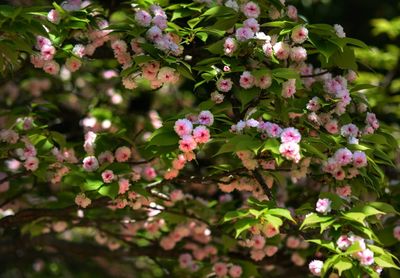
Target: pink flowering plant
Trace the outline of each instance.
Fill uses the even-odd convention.
[[[399,204],[390,193],[390,184],[384,170],[394,166],[390,153],[396,148],[397,142],[371,111],[362,90],[369,86],[357,83],[358,64],[354,54],[354,48],[369,49],[362,41],[347,37],[341,25],[312,24],[297,13],[297,9],[283,0],[243,1],[138,1],[114,2],[69,0],[49,7],[34,7],[15,9],[10,6],[0,6],[0,72],[5,76],[0,85],[2,113],[0,119],[0,224],[2,269],[12,268],[16,257],[37,272],[43,272],[56,262],[65,270],[75,258],[84,257],[79,263],[107,269],[129,269],[135,277],[309,277],[378,277],[383,273],[399,273],[398,244],[400,239]]]

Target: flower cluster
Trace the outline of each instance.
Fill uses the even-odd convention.
[[[336,151],[334,155],[324,162],[323,167],[323,171],[330,174],[337,180],[341,181],[346,178],[351,179],[359,175],[359,169],[363,167],[367,166],[368,163],[366,154],[362,151],[355,151],[353,154],[348,148],[341,148]],[[347,168],[347,173],[345,172]]]

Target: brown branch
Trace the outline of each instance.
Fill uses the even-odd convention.
[[[265,181],[258,169],[256,169],[252,171],[254,177],[260,185],[270,201],[273,201],[275,204],[275,198],[272,193]]]
[[[327,70],[325,71],[314,74],[308,75],[300,75],[301,78],[309,78],[321,76],[326,74],[330,72]]]

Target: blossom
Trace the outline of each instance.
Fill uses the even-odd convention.
[[[283,42],[278,42],[273,46],[273,50],[276,57],[280,60],[285,60],[289,57],[290,53],[290,49],[289,45]],[[264,51],[265,53],[265,50]]]
[[[293,96],[296,92],[296,79],[289,79],[289,80],[283,83],[282,88],[282,95],[284,98],[288,98]]]
[[[264,237],[260,235],[255,235],[252,240],[253,245],[252,247],[256,249],[260,249],[264,248],[265,242],[266,242]]]
[[[241,27],[236,30],[235,36],[237,40],[242,42],[245,41],[246,41],[254,37],[254,33],[251,28],[245,27]]]
[[[225,2],[225,6],[233,9],[236,11],[239,11],[239,7],[238,3],[234,0],[229,0]]]
[[[326,126],[324,126],[327,131],[332,134],[337,134],[339,131],[339,129],[337,120],[330,120],[329,122],[324,125]]]
[[[191,134],[193,129],[193,125],[192,122],[187,119],[180,119],[176,121],[174,127],[175,132],[181,137],[185,135],[189,135]]]
[[[175,83],[178,79],[178,77],[175,72],[175,69],[168,67],[162,67],[159,71],[157,77],[161,82],[166,83]]]
[[[226,264],[221,262],[218,262],[214,264],[213,269],[217,277],[223,277],[228,274],[228,269]]]
[[[184,152],[188,152],[194,150],[197,146],[197,144],[193,137],[190,135],[183,135],[181,140],[179,140],[179,149]]]
[[[308,103],[306,108],[311,111],[315,112],[319,110],[321,107],[320,103],[320,99],[317,97],[313,97]]]
[[[262,89],[266,89],[270,87],[272,83],[272,78],[269,74],[261,76],[257,78],[256,77],[255,84],[256,86]]]
[[[290,56],[291,60],[295,62],[300,63],[306,60],[307,58],[307,52],[305,48],[298,46],[296,47],[291,48],[290,52]]]
[[[352,191],[351,192],[351,187],[348,185],[345,186],[336,188],[336,193],[341,197],[348,197],[350,196]]]
[[[352,245],[352,243],[347,235],[341,235],[336,242],[337,245],[339,249],[344,250],[345,250]]]
[[[222,92],[229,92],[232,88],[233,83],[230,78],[226,79],[219,79],[216,84],[218,90]]]
[[[296,162],[296,163],[300,161],[300,147],[297,143],[293,142],[288,142],[286,143],[282,143],[279,148],[279,151],[281,155],[290,160],[292,160]]]
[[[193,131],[193,137],[196,142],[196,143],[200,144],[203,143],[207,143],[210,139],[210,133],[207,127],[203,126],[197,126]]]
[[[241,10],[246,17],[249,18],[257,18],[260,14],[260,10],[259,6],[255,3],[253,2],[247,2],[247,3],[241,6]]]
[[[374,262],[374,254],[370,249],[366,249],[359,252],[357,252],[357,256],[359,260],[361,265],[363,265],[368,266],[373,264]]]
[[[287,14],[289,18],[293,20],[297,20],[298,16],[297,8],[292,5],[288,5],[287,8]]]
[[[292,39],[294,43],[300,44],[306,41],[308,37],[308,29],[303,26],[299,25],[300,26],[296,26],[292,31],[291,38]]]
[[[230,56],[232,56],[237,47],[236,41],[232,38],[227,37],[224,43],[224,51],[225,55]]]
[[[118,148],[117,149],[115,152],[115,159],[119,162],[126,162],[131,156],[131,151],[129,147],[123,146]]]
[[[365,167],[367,164],[367,158],[366,154],[362,151],[355,151],[353,154],[353,165],[357,168]]]
[[[83,166],[84,170],[89,171],[87,172],[92,172],[96,170],[99,166],[98,160],[93,156],[89,156],[83,159]]]
[[[263,230],[262,230],[264,234],[267,238],[271,238],[274,237],[274,236],[279,234],[279,229],[272,224],[271,223],[267,223],[263,228]]]
[[[336,160],[338,164],[344,166],[352,162],[353,156],[353,155],[350,150],[349,150],[346,148],[341,148],[336,151],[334,155],[334,159]]]
[[[286,143],[290,142],[299,143],[301,140],[301,135],[298,130],[292,127],[291,127],[283,129],[280,136],[282,143]]]
[[[75,198],[75,203],[79,206],[83,208],[85,208],[91,204],[91,200],[87,197],[86,197],[84,193],[79,193]]]
[[[225,97],[223,94],[219,93],[216,91],[212,93],[211,92],[210,98],[211,96],[211,100],[217,104],[219,104],[223,102]]]
[[[319,260],[314,260],[309,263],[309,269],[312,274],[316,276],[320,276],[321,275],[321,271],[323,267],[323,262]]]
[[[357,137],[358,133],[359,130],[357,126],[353,124],[346,124],[341,127],[341,135],[345,137]]]
[[[115,178],[114,174],[112,170],[107,170],[105,171],[101,174],[104,184],[105,183],[111,183],[114,179]]]
[[[118,194],[123,194],[129,190],[130,184],[128,179],[125,179],[123,178],[118,181],[119,189]]]
[[[254,86],[255,80],[255,79],[249,71],[244,71],[240,77],[240,86],[243,88],[248,89]]]
[[[396,226],[395,228],[394,226],[393,233],[394,238],[398,240],[399,242],[400,240],[400,226]]]
[[[259,25],[257,20],[253,18],[250,18],[246,20],[243,23],[244,27],[250,28],[254,33],[257,33],[260,29],[260,25]]]
[[[346,37],[346,33],[344,31],[343,27],[341,25],[337,24],[334,25],[334,29],[336,33],[336,35],[340,38],[344,38]]]
[[[203,112],[202,110],[198,116],[198,119],[199,123],[203,125],[210,126],[214,123],[214,118],[213,114],[209,111],[208,110],[204,110]]]
[[[243,271],[242,270],[241,266],[237,265],[232,265],[229,270],[229,273],[230,277],[234,278],[238,278],[241,277]]]
[[[55,75],[59,73],[60,67],[58,63],[52,60],[45,62],[43,66],[43,70],[47,73],[53,75]]]
[[[327,198],[322,198],[324,199],[319,199],[316,204],[316,211],[320,213],[325,214],[329,213],[331,210],[331,205],[332,201]]]
[[[52,10],[51,9],[47,15],[47,17],[48,21],[49,21],[55,24],[59,24],[61,18],[59,12],[57,10],[53,9]]]
[[[156,170],[152,167],[148,166],[144,168],[143,173],[143,178],[148,181],[151,181],[155,179],[157,175]]]
[[[138,24],[144,27],[148,27],[150,24],[152,20],[152,19],[151,15],[147,12],[143,10],[139,10],[139,11],[135,13],[135,19]]]
[[[51,45],[44,45],[41,49],[41,56],[43,60],[48,61],[52,60],[56,52],[56,49]]]
[[[26,170],[32,171],[36,171],[37,170],[39,165],[39,161],[37,157],[28,157],[24,163],[24,168],[25,166]]]
[[[264,250],[265,254],[269,257],[271,257],[278,251],[278,247],[273,245],[269,245],[265,247]]]
[[[192,263],[192,257],[189,253],[185,253],[180,255],[178,260],[181,268],[188,268]]]
[[[73,57],[69,57],[71,58],[66,59],[66,61],[65,65],[67,69],[71,72],[75,72],[76,71],[80,68],[82,63],[81,62],[78,58]]]

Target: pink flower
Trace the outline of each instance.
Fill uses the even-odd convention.
[[[85,46],[81,44],[77,44],[73,47],[72,52],[72,53],[80,58],[82,58],[85,54]]]
[[[108,163],[113,163],[114,161],[114,157],[112,153],[113,152],[107,151],[100,153],[98,157],[98,160],[100,164],[103,164],[107,162]]]
[[[263,232],[264,234],[267,238],[271,238],[279,234],[279,229],[272,224],[271,223],[267,223],[263,228]]]
[[[183,169],[186,163],[186,159],[185,159],[184,155],[180,154],[177,158],[173,160],[172,165],[174,169],[179,170]]]
[[[256,86],[262,89],[266,89],[270,87],[272,83],[272,79],[270,75],[264,75],[257,78],[256,77],[255,84]]]
[[[298,46],[297,47],[293,47],[290,51],[290,56],[291,60],[297,63],[300,63],[306,60],[307,58],[307,52],[305,48]]]
[[[176,244],[177,243],[170,238],[168,237],[163,237],[160,242],[160,246],[165,250],[172,250],[175,246]]]
[[[129,190],[130,184],[129,180],[123,178],[118,181],[119,189],[118,195],[119,194],[123,194]]]
[[[265,256],[265,252],[262,250],[256,249],[252,249],[250,253],[251,257],[254,261],[261,261]]]
[[[223,277],[228,274],[228,269],[226,264],[221,262],[219,262],[214,264],[213,269],[217,277]]]
[[[193,129],[193,125],[192,122],[187,119],[180,119],[176,121],[174,127],[175,132],[181,137],[186,136],[184,135],[189,135],[191,134]]]
[[[363,265],[368,266],[373,264],[374,262],[374,254],[370,249],[366,249],[357,253],[357,256],[359,260],[361,265]]]
[[[312,260],[309,265],[309,269],[312,274],[316,276],[320,276],[321,275],[321,271],[323,267],[323,262],[319,260]]]
[[[41,58],[42,56],[43,60],[48,61],[52,60],[56,52],[56,49],[51,45],[44,45],[41,49]]]
[[[287,239],[286,244],[287,247],[292,249],[296,249],[299,248],[300,244],[300,242],[299,238],[293,236],[289,236]]]
[[[347,235],[341,235],[336,242],[337,245],[339,249],[344,250],[345,250],[352,245],[352,243],[349,239]]]
[[[327,131],[332,134],[337,134],[339,131],[339,129],[337,120],[330,120],[329,122],[324,125],[326,126],[324,126]]]
[[[277,59],[282,60],[286,60],[289,56],[290,52],[290,48],[289,45],[283,42],[278,42],[273,46],[273,50]]]
[[[197,144],[193,137],[190,135],[184,135],[180,141],[179,142],[179,149],[184,152],[189,152],[193,150],[197,147]]]
[[[219,104],[223,102],[225,97],[224,95],[216,91],[212,93],[211,92],[210,98],[211,96],[211,100],[217,104]]]
[[[271,257],[277,253],[278,249],[278,247],[273,245],[269,245],[265,247],[264,250],[265,254],[269,257]]]
[[[355,151],[353,155],[353,165],[357,168],[365,167],[367,164],[367,158],[366,154],[362,151]]]
[[[52,44],[50,40],[49,39],[42,36],[37,36],[36,39],[36,46],[35,44],[36,49],[40,50],[46,45],[51,46]]]
[[[202,110],[198,116],[199,125],[200,124],[208,126],[211,126],[214,122],[214,118],[213,114],[209,111],[208,110],[204,110],[203,112]]]
[[[184,253],[179,256],[179,263],[181,268],[188,268],[192,263],[192,256],[188,253]]]
[[[84,170],[89,171],[87,172],[92,172],[96,170],[99,166],[98,161],[95,156],[89,156],[85,158],[84,158],[83,162],[83,166]]]
[[[154,25],[158,27],[163,30],[167,28],[167,19],[165,17],[158,15],[154,17],[152,21]]]
[[[55,75],[59,73],[60,67],[58,63],[52,60],[45,62],[43,66],[43,70],[47,73],[53,75]]]
[[[163,39],[163,34],[161,29],[157,26],[152,26],[146,33],[146,38],[151,41],[154,42],[159,41]]]
[[[252,2],[249,2],[241,6],[241,10],[246,17],[249,18],[257,18],[260,14],[260,9],[258,5],[256,3]]]
[[[227,79],[219,79],[216,84],[218,90],[222,92],[229,92],[232,88],[233,82],[229,78]]]
[[[320,99],[317,97],[313,97],[308,103],[306,108],[311,111],[315,112],[319,110],[321,108],[320,103]]]
[[[327,199],[329,198],[325,198],[323,199],[319,199],[316,204],[316,211],[320,213],[325,214],[329,213],[331,210],[331,200]]]
[[[200,144],[203,143],[207,143],[210,139],[210,133],[207,127],[203,126],[197,126],[193,131],[193,137],[196,142],[196,143]]]
[[[74,57],[71,57],[67,59],[65,65],[67,69],[71,72],[75,72],[76,71],[80,68],[82,63],[81,62],[80,60]]]
[[[269,42],[265,42],[267,43],[263,44],[262,48],[264,53],[266,57],[271,57],[273,53],[273,47],[271,43]]]
[[[261,249],[264,248],[265,242],[265,238],[263,236],[259,235],[256,235],[252,238],[253,248],[257,249]]]
[[[179,76],[175,74],[175,69],[168,67],[162,67],[159,71],[157,77],[161,82],[166,83],[170,83],[172,84],[178,81]]]
[[[296,21],[298,19],[298,15],[297,8],[292,5],[288,5],[287,8],[287,14],[289,18]]]
[[[179,170],[175,169],[172,169],[168,170],[166,173],[165,171],[164,178],[164,179],[169,180],[170,180],[178,176],[179,174]]]
[[[176,189],[174,190],[170,193],[170,197],[172,202],[176,202],[180,201],[184,199],[184,195],[182,191],[183,190]]]
[[[400,240],[400,226],[396,226],[393,230],[393,234],[394,238],[396,238],[399,242]]]
[[[289,142],[285,143],[282,143],[279,148],[280,154],[289,160],[292,160],[296,162],[297,164],[300,160],[300,147],[297,143],[293,142]]]
[[[224,51],[225,55],[230,56],[232,56],[237,47],[237,45],[234,39],[232,38],[226,38],[225,42],[224,43]]]
[[[140,26],[147,27],[149,26],[152,20],[152,19],[151,15],[147,12],[143,10],[139,10],[135,15],[135,19],[136,21]]]
[[[245,27],[241,27],[236,30],[235,36],[237,40],[241,42],[246,41],[254,37],[254,33],[251,28]]]
[[[75,203],[79,206],[83,208],[85,208],[91,204],[91,200],[90,199],[86,197],[84,193],[79,193],[75,198]]]
[[[358,133],[359,130],[357,126],[353,124],[346,124],[348,125],[343,125],[341,129],[341,135],[345,137],[357,137]]]
[[[50,10],[47,16],[47,19],[54,24],[58,24],[59,23],[61,18],[59,12],[57,10],[53,9],[51,10]]]
[[[24,163],[24,166],[26,170],[31,171],[35,171],[37,170],[39,165],[39,161],[38,158],[34,157],[28,157]]]
[[[353,156],[353,155],[350,150],[349,150],[346,148],[342,148],[338,150],[337,150],[334,155],[334,159],[336,160],[339,165],[344,166],[352,162]]]
[[[290,142],[299,143],[301,140],[301,135],[298,130],[292,127],[284,128],[280,136],[281,137],[281,141],[282,143],[286,143]]]
[[[255,79],[249,71],[244,71],[240,77],[240,86],[243,88],[248,89],[253,87],[255,82]]]
[[[292,33],[291,37],[294,43],[300,44],[306,41],[308,37],[308,31],[304,26],[298,25],[300,26],[296,26],[292,31]]]
[[[113,171],[109,170],[105,170],[107,171],[104,171],[101,175],[104,183],[111,183],[114,179],[115,177]]]
[[[229,270],[229,273],[230,277],[234,278],[238,278],[241,277],[242,273],[242,269],[241,266],[237,265],[232,265]]]
[[[155,179],[157,175],[157,174],[154,168],[149,166],[148,166],[144,168],[143,173],[143,178],[148,181],[151,181]]]
[[[345,186],[336,188],[336,193],[341,197],[348,197],[350,196],[352,191],[350,186],[348,185]]]
[[[115,159],[119,162],[124,162],[128,160],[131,156],[131,151],[129,147],[124,146],[117,148],[117,150],[115,152]]]
[[[260,28],[260,27],[257,20],[253,18],[250,18],[246,20],[243,23],[244,27],[250,28],[254,33],[255,33],[259,32]]]
[[[290,79],[283,83],[282,88],[282,95],[284,98],[288,98],[293,96],[296,92],[296,79]]]

